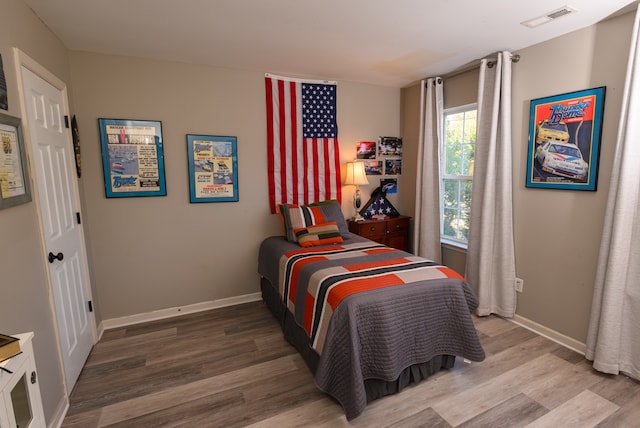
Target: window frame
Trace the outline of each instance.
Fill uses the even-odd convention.
[[[446,163],[446,141],[447,131],[446,126],[447,122],[446,120],[447,116],[455,114],[464,113],[476,110],[476,138],[477,136],[477,117],[478,103],[471,103],[463,105],[449,108],[443,110],[442,119],[442,136],[439,147],[440,169],[440,238],[441,244],[454,247],[462,248],[466,250],[469,242],[444,235],[444,220],[445,210],[444,185],[446,179],[465,180],[470,180],[473,184],[473,175],[469,176],[463,175],[452,175],[446,174],[445,161]],[[474,147],[477,141],[473,141]],[[474,151],[474,160],[475,158],[475,149]],[[457,201],[460,202],[460,197]]]

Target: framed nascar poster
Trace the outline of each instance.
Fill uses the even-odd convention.
[[[527,165],[526,187],[593,191],[597,190],[597,180],[604,105],[606,86],[531,100]]]
[[[238,185],[237,137],[232,136],[197,135],[188,134],[187,138],[190,193],[190,203],[213,202],[235,202],[239,201]]]
[[[165,173],[161,122],[157,121],[107,119],[99,118],[99,124],[106,195],[107,198],[146,196],[166,196]]]

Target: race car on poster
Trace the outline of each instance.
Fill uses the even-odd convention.
[[[588,163],[584,160],[578,147],[572,144],[550,141],[546,141],[536,149],[535,158],[543,170],[549,173],[582,181],[586,179],[588,171]]]
[[[111,169],[113,173],[122,174],[124,173],[125,169],[121,162],[113,162],[111,166]]]
[[[541,144],[545,141],[554,141],[568,143],[569,139],[569,134],[567,124],[561,121],[554,123],[547,119],[540,121],[536,127],[536,144]]]

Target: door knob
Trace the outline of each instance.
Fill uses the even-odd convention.
[[[62,261],[64,256],[63,257],[63,253],[60,252],[56,255],[55,255],[51,252],[49,252],[48,257],[48,259],[49,263],[53,263],[56,259],[60,261]]]

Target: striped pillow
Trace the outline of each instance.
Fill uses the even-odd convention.
[[[316,203],[302,206],[290,204],[279,204],[278,209],[287,239],[291,242],[296,242],[294,229],[320,224],[332,222],[336,223],[343,239],[350,239],[350,234],[339,204],[333,200],[320,203]]]
[[[307,247],[331,244],[339,243],[343,242],[339,229],[336,222],[328,222],[330,223],[319,224],[301,228],[294,229],[294,233],[296,237],[298,244],[303,247]]]

